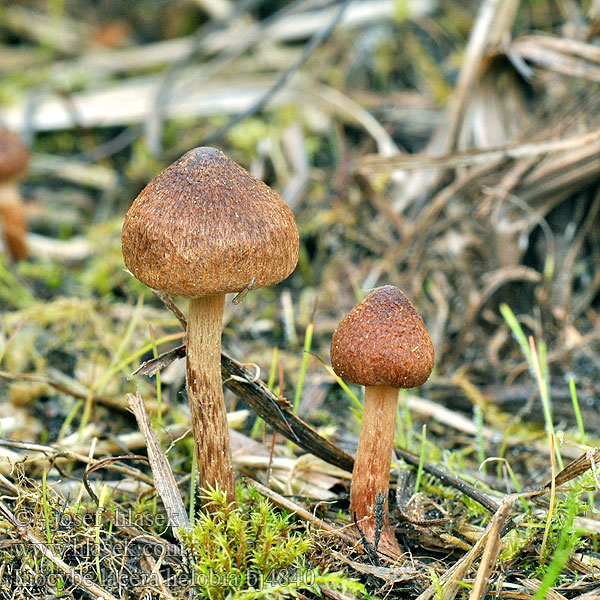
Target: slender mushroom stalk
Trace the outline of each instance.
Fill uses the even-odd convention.
[[[228,498],[235,498],[235,487],[225,402],[223,392],[220,370],[222,322],[225,300],[225,294],[190,299],[187,332],[187,348],[186,379],[193,431],[200,433],[195,438],[197,444],[201,442],[202,446],[196,450],[199,479],[226,491]]]
[[[220,369],[222,317],[226,294],[274,284],[284,279],[294,270],[298,258],[299,238],[293,213],[279,194],[254,177],[220,151],[213,148],[197,148],[187,153],[153,179],[139,195],[127,213],[122,232],[122,245],[125,264],[134,276],[148,286],[174,296],[190,298],[187,338],[186,380],[201,488],[218,487],[225,491],[230,502],[235,500],[235,486]]]
[[[374,540],[376,527],[373,517],[378,492],[384,494],[387,505],[387,491],[389,487],[389,473],[394,442],[398,389],[387,385],[365,386],[364,410],[358,447],[352,477],[350,504],[350,518],[355,519],[368,540]],[[386,508],[383,517],[380,546],[400,552],[395,536],[389,522],[389,514]]]
[[[18,183],[28,169],[29,161],[29,153],[16,133],[0,127],[0,217],[7,248],[13,260],[23,260],[27,255],[27,225],[25,208],[18,187]]]
[[[400,548],[390,524],[388,502],[389,478],[395,430],[397,402],[399,389],[421,386],[430,375],[434,361],[434,350],[424,323],[412,304],[401,290],[392,286],[383,286],[375,290],[345,316],[333,335],[331,347],[332,366],[337,375],[353,383],[365,386],[365,399],[362,425],[352,478],[350,511],[358,526],[370,543],[374,545],[377,529],[376,509],[379,493],[384,498],[379,547],[393,553],[400,553]]]

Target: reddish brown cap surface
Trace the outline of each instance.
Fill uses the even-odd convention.
[[[365,386],[384,385],[401,388],[410,388],[422,385],[430,375],[434,362],[434,349],[425,325],[412,303],[402,291],[394,286],[388,285],[376,289],[348,313],[340,323],[332,338],[331,351],[332,366],[337,375],[350,382]]]
[[[274,284],[286,278],[294,269],[298,260],[299,238],[293,213],[280,195],[217,149],[206,147],[191,150],[154,178],[139,195],[127,213],[121,236],[125,264],[135,277],[151,288],[159,289],[171,295],[192,298],[241,291],[253,281],[252,288]]]
[[[27,171],[29,164],[30,153],[23,143],[19,135],[16,133],[0,126],[0,183],[5,183],[21,177]]]

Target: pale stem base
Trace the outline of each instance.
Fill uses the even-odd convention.
[[[394,439],[398,393],[398,389],[384,385],[365,387],[365,403],[360,437],[352,477],[350,510],[352,520],[355,514],[359,526],[372,546],[375,540],[376,524],[374,513],[377,493],[381,492],[385,497],[383,524],[379,548],[400,554],[401,551],[389,522],[388,496],[389,492],[389,478]]]
[[[226,410],[221,379],[221,345],[222,321],[225,299],[224,294],[190,300],[187,334],[187,349],[186,380],[196,452],[200,487],[218,487],[226,492],[229,502],[234,502],[236,498]]]
[[[13,183],[0,185],[0,229],[2,229],[7,246],[11,256],[15,260],[19,260],[24,259],[27,255],[27,246],[26,242],[27,230],[27,224],[25,208],[17,186]]]

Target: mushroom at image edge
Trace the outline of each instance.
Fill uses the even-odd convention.
[[[121,237],[125,264],[134,276],[148,286],[174,296],[190,298],[187,334],[186,380],[197,459],[200,487],[218,487],[225,491],[230,501],[235,501],[235,488],[221,375],[221,336],[225,294],[275,284],[289,276],[296,266],[299,249],[299,237],[292,211],[280,195],[217,149],[205,147],[191,150],[154,178],[138,196],[126,215]]]
[[[352,477],[350,512],[369,542],[374,543],[376,528],[374,513],[377,494],[382,493],[385,499],[385,509],[380,541],[380,548],[400,554],[400,549],[389,522],[388,507],[389,475],[393,448],[399,388],[411,388],[421,386],[431,374],[434,362],[434,349],[425,324],[406,295],[396,287],[387,285],[376,289],[346,315],[334,333],[331,345],[331,362],[335,373],[349,382],[365,386],[365,400],[361,431]]]
[[[18,134],[0,126],[0,218],[8,250],[13,260],[21,260],[27,257],[27,225],[25,208],[18,187],[18,183],[27,171],[29,164],[30,155],[20,138]]]

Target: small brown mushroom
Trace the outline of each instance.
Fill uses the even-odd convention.
[[[27,226],[25,208],[18,189],[18,184],[28,169],[30,155],[17,133],[0,126],[0,216],[7,248],[14,261],[24,259],[27,255]]]
[[[332,338],[331,349],[332,366],[336,374],[350,382],[365,386],[364,410],[360,437],[352,477],[350,511],[369,542],[374,543],[376,530],[375,511],[377,494],[382,493],[385,500],[380,548],[399,553],[400,549],[389,522],[388,505],[389,475],[394,439],[398,393],[400,388],[410,388],[422,385],[430,375],[434,362],[434,349],[423,320],[405,294],[396,287],[388,285],[376,289],[348,313],[340,323]]]
[[[230,501],[235,501],[235,488],[220,365],[222,322],[225,294],[274,284],[286,278],[296,267],[299,249],[299,237],[293,213],[280,195],[217,149],[205,147],[191,150],[153,179],[139,195],[127,213],[122,231],[122,245],[125,264],[135,277],[151,288],[190,299],[187,333],[187,354],[186,379],[201,487],[218,487],[225,491]]]

